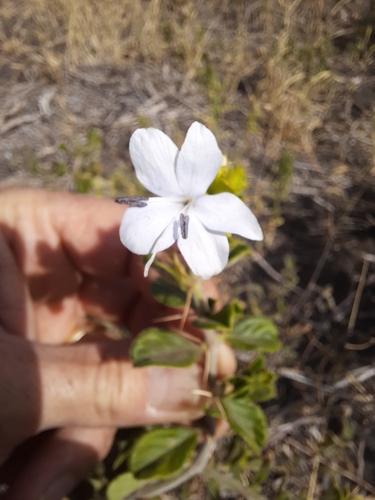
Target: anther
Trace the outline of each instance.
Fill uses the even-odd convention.
[[[181,234],[183,239],[187,239],[188,237],[188,231],[189,217],[188,215],[180,214],[180,224]]]
[[[115,202],[121,204],[126,204],[132,207],[140,208],[145,207],[147,206],[148,198],[146,197],[139,197],[133,196],[135,197],[123,197],[117,198],[116,197]]]

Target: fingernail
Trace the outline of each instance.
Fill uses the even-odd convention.
[[[76,486],[77,482],[76,478],[72,475],[64,475],[54,480],[47,488],[44,494],[41,496],[41,500],[62,500],[64,496],[70,492]]]
[[[148,406],[150,411],[197,413],[200,396],[193,392],[201,388],[201,370],[196,364],[189,367],[181,369],[172,368],[152,367],[148,369],[149,373],[148,386]]]

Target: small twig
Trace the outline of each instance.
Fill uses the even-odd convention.
[[[350,472],[345,470],[338,467],[330,460],[320,456],[319,459],[319,463],[325,465],[330,470],[337,473],[353,482],[355,484],[365,489],[373,495],[375,495],[375,488],[370,484],[362,479],[358,478],[357,476]],[[313,451],[307,449],[298,442],[293,439],[289,438],[287,442],[300,451],[308,456],[313,457]]]
[[[367,349],[371,347],[371,346],[375,344],[375,338],[371,338],[368,342],[360,344],[355,344],[347,343],[344,345],[345,349],[350,350],[355,350],[359,351]]]
[[[364,455],[365,447],[366,444],[364,440],[361,440],[358,447],[357,461],[358,461],[357,477],[360,482],[361,480],[362,482],[364,473],[365,465]]]
[[[172,328],[172,327],[169,329],[178,335],[187,339],[197,344],[202,344],[202,340],[196,336],[189,333],[176,328]]]
[[[35,113],[33,114],[29,114],[14,118],[9,120],[3,124],[0,128],[0,135],[6,134],[8,132],[13,129],[17,128],[22,125],[32,123],[39,119],[41,115],[39,113]]]
[[[1,126],[6,120],[8,120],[16,115],[25,108],[26,100],[20,100],[16,99],[11,105],[8,109],[4,110],[1,116],[0,117],[0,122]]]
[[[293,438],[289,437],[286,439],[286,443],[290,445],[297,450],[306,455],[309,457],[314,457],[316,452],[304,445],[300,442]]]
[[[345,377],[332,385],[320,384],[316,381],[303,375],[302,373],[297,370],[286,368],[281,368],[277,370],[278,376],[292,380],[307,386],[322,390],[325,394],[332,394],[349,386],[361,383],[375,376],[375,366],[368,366],[359,368],[347,373]]]
[[[285,316],[288,318],[284,320],[287,321],[297,313],[307,300],[315,286],[325,264],[333,245],[334,239],[332,238],[327,241],[327,242],[308,284],[306,288],[289,313]]]
[[[317,480],[319,467],[320,465],[320,458],[318,455],[314,457],[313,462],[312,471],[310,477],[309,486],[306,498],[306,500],[313,500],[314,498]]]
[[[312,335],[305,349],[300,357],[298,364],[299,368],[305,365],[305,362],[311,353],[314,347],[317,347],[317,342],[323,333],[322,329],[318,329],[317,333]]]
[[[287,286],[292,287],[292,291],[294,291],[297,293],[302,293],[303,290],[297,285],[294,284],[277,271],[257,252],[253,249],[253,256],[254,262],[258,264],[263,270],[267,275],[277,282]]]
[[[181,320],[182,316],[182,314],[180,313],[178,314],[170,315],[158,318],[153,319],[152,323],[159,323],[168,322],[172,321]]]
[[[369,266],[369,261],[366,259],[364,259],[361,273],[357,289],[355,296],[351,313],[348,325],[348,332],[352,334],[357,316],[362,295],[366,280],[368,270]]]
[[[273,446],[282,439],[288,434],[292,432],[297,428],[304,425],[317,424],[322,423],[322,417],[313,416],[311,417],[303,417],[296,420],[295,421],[282,424],[273,428],[272,427],[269,429],[270,435],[269,439],[266,445],[267,448]]]
[[[351,292],[344,300],[333,309],[333,316],[334,320],[340,322],[344,319],[345,315],[345,310],[349,307],[352,302],[356,292]],[[375,283],[375,273],[371,274],[370,275],[366,280],[365,286],[370,286]]]
[[[285,368],[281,368],[277,370],[277,375],[281,377],[293,380],[304,385],[316,388],[323,388],[324,391],[330,393],[332,392],[332,388],[320,384],[316,381],[305,376],[300,371],[293,369]]]
[[[345,470],[338,467],[330,460],[324,458],[320,458],[322,464],[323,464],[331,470],[338,473],[366,490],[373,495],[375,495],[375,487],[370,484],[364,480],[359,479],[356,475],[350,472]]]
[[[345,378],[335,383],[332,387],[333,390],[339,390],[344,388],[352,384],[353,379],[360,383],[361,383],[375,376],[375,366],[366,366],[352,371],[347,374]]]

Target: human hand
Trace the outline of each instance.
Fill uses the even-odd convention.
[[[0,482],[10,486],[3,499],[12,500],[58,500],[71,490],[109,452],[116,427],[186,421],[200,415],[200,400],[192,391],[200,387],[200,368],[195,365],[186,369],[144,368],[134,369],[128,359],[129,340],[118,341],[88,336],[88,342],[69,344],[73,334],[86,326],[88,316],[126,326],[133,335],[153,323],[153,319],[166,315],[165,308],[152,300],[139,258],[126,251],[119,241],[118,230],[125,208],[110,201],[83,196],[33,190],[3,189],[0,193],[0,398],[2,402],[0,413]],[[222,377],[234,370],[234,361],[231,351],[223,346],[219,363],[219,372]]]

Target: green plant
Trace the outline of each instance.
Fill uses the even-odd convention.
[[[270,353],[279,349],[278,330],[274,323],[266,317],[248,315],[240,301],[233,299],[219,306],[216,301],[205,293],[202,279],[186,269],[175,251],[171,249],[163,254],[162,259],[156,259],[154,265],[159,273],[159,278],[152,283],[151,291],[155,299],[166,306],[177,309],[175,317],[180,317],[179,329],[174,333],[155,326],[140,333],[132,343],[131,358],[134,366],[186,367],[198,362],[203,362],[205,373],[201,393],[206,399],[203,418],[193,427],[171,426],[147,429],[126,453],[127,468],[116,475],[106,487],[107,500],[114,500],[152,497],[179,486],[195,475],[201,473],[210,461],[216,444],[215,435],[215,421],[219,418],[226,420],[234,433],[239,451],[232,450],[232,463],[238,465],[242,455],[246,454],[246,461],[258,456],[267,440],[268,427],[265,415],[259,404],[275,396],[275,375],[265,367],[263,353]],[[234,348],[254,353],[252,362],[237,374],[222,380],[218,380],[216,354],[219,342],[226,342]],[[243,169],[238,166],[227,165],[222,167],[208,190],[211,195],[226,191],[243,197],[247,184]],[[249,255],[251,251],[248,244],[238,238],[232,238],[229,265]],[[185,328],[188,316],[193,310],[194,314],[192,325],[202,330],[204,338],[200,339],[188,334]],[[139,211],[147,204],[147,198],[121,198]],[[209,469],[205,473],[212,484],[218,480],[213,471]],[[233,488],[242,491],[239,482],[234,478],[229,482]],[[256,485],[248,491],[256,495]],[[263,469],[261,464],[258,473]]]

